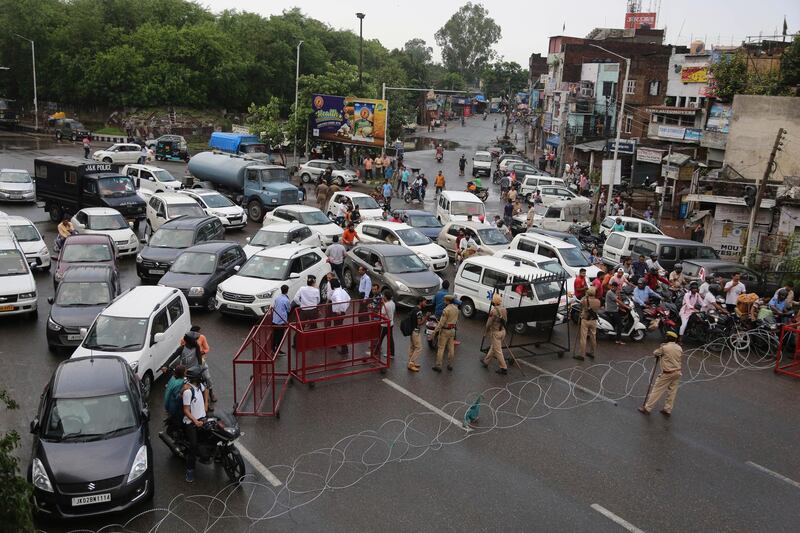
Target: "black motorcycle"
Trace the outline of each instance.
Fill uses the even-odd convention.
[[[239,451],[234,444],[241,434],[238,422],[232,414],[221,412],[212,416],[208,416],[204,421],[202,428],[198,428],[198,443],[197,458],[199,462],[204,463],[214,462],[221,463],[231,483],[237,483],[245,474],[245,467],[243,459]],[[164,423],[164,429],[159,433],[159,437],[170,449],[175,456],[185,459],[188,446],[183,429],[168,419]]]
[[[423,202],[423,200],[420,195],[420,187],[412,186],[406,190],[403,196],[405,203],[411,203],[416,200]]]
[[[581,244],[584,250],[591,252],[592,249],[597,248],[601,253],[605,240],[605,235],[603,234],[596,235],[592,234],[590,226],[582,226],[578,231],[576,236]]]

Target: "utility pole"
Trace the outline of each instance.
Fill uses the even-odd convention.
[[[745,261],[748,266],[751,261],[751,252],[753,244],[753,235],[756,218],[761,205],[764,192],[767,182],[774,171],[775,163],[775,158],[778,151],[782,149],[783,140],[787,130],[779,128],[771,153],[762,178],[757,184],[755,203],[751,210],[747,238],[747,244],[745,254]]]
[[[360,12],[356,14],[360,22],[359,41],[359,91],[363,90],[362,78],[363,66],[363,20],[365,16],[365,13],[360,13]]]
[[[664,176],[664,182],[662,186],[661,197],[659,206],[658,219],[658,223],[660,227],[662,223],[663,206],[665,199],[666,190],[669,177],[668,178],[669,171],[672,167],[671,160],[672,149],[672,145],[670,142],[669,149],[667,159],[667,175]],[[677,185],[677,179],[676,182]]]
[[[298,106],[299,80],[300,58],[300,48],[304,41],[300,40],[297,46],[296,59],[296,76],[295,99],[294,112],[295,116],[294,132],[294,164],[298,167],[297,144],[297,128]]]
[[[34,41],[25,37],[15,33],[14,35],[24,40],[28,41],[31,45],[32,61],[33,83],[33,97],[34,101],[35,123],[35,131],[38,131],[39,118],[38,113],[38,100],[37,91],[36,70],[35,49],[35,45]]]

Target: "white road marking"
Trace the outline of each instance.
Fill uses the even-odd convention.
[[[399,392],[410,398],[424,407],[443,418],[454,425],[465,431],[472,431],[472,429],[464,426],[463,421],[460,421],[431,404],[422,398],[394,382],[385,378],[382,381]]]
[[[573,387],[586,393],[610,403],[614,405],[618,405],[616,401],[601,394],[571,381],[563,377],[548,371],[545,369],[527,361],[522,359],[517,359],[518,362],[538,371],[539,372],[561,381]]]
[[[274,487],[278,487],[282,485],[282,482],[265,466],[245,447],[241,443],[236,443],[236,446],[245,460],[249,463]]]
[[[747,460],[746,464],[751,466],[765,473],[789,484],[797,488],[800,488],[800,483],[771,470],[753,462]]]
[[[590,507],[596,511],[602,514],[626,530],[632,533],[644,533],[644,531],[638,528],[632,524],[598,504],[594,502]]]

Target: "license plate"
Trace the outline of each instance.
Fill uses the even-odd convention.
[[[226,304],[226,305],[229,309],[236,310],[244,310],[244,306],[239,304]]]
[[[4,306],[0,306],[0,312],[5,311],[12,311],[16,308],[15,307],[10,305],[6,305]]]
[[[76,497],[72,498],[72,506],[79,506],[112,501],[110,493],[104,493],[102,494],[98,494],[87,496],[80,497]]]
[[[67,340],[72,341],[82,340],[80,339],[82,338],[80,334],[71,334],[66,336]]]
[[[157,269],[150,269],[149,272],[149,274],[158,275],[163,275],[165,274],[165,270]]]

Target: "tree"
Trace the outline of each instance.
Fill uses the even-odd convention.
[[[424,87],[430,84],[430,65],[433,51],[423,39],[416,38],[410,40],[405,43],[403,49],[399,51],[400,62],[407,72],[409,80],[412,84],[420,87]]]
[[[785,50],[781,59],[781,86],[787,89],[794,89],[800,85],[800,35],[796,35],[793,40],[792,44]]]
[[[724,102],[732,102],[734,94],[744,94],[747,86],[748,80],[747,66],[745,58],[741,52],[727,57],[723,56],[719,62],[712,65],[711,70],[713,77],[713,88],[716,98]]]
[[[251,133],[259,136],[273,149],[277,148],[281,157],[282,164],[285,164],[283,149],[283,144],[286,140],[286,123],[280,119],[282,105],[281,101],[278,97],[272,96],[266,106],[257,106],[253,103],[247,108],[248,115],[246,123]]]
[[[499,40],[501,36],[501,29],[488,14],[482,4],[467,2],[436,32],[435,37],[437,43],[442,49],[443,62],[448,69],[460,73],[467,81],[474,82],[485,65],[497,55],[492,48]]]
[[[18,460],[13,454],[13,450],[18,447],[20,438],[17,432],[13,430],[0,436],[0,501],[4,502],[0,508],[0,529],[7,531],[29,532],[34,530],[32,518],[31,495],[31,488],[27,481],[19,476]],[[17,403],[7,395],[6,391],[0,389],[0,403],[10,410],[19,408]]]
[[[493,96],[505,95],[512,96],[516,93],[526,88],[528,84],[528,79],[527,74],[518,63],[514,62],[499,61],[488,66],[483,72],[481,76],[483,84],[483,89],[485,93]]]

